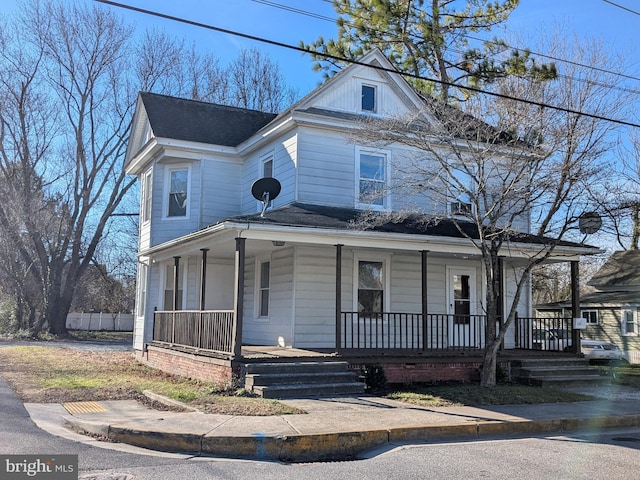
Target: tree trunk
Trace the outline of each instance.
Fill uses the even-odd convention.
[[[71,305],[71,296],[63,294],[56,298],[49,304],[51,308],[47,308],[46,315],[46,319],[48,323],[49,333],[58,336],[66,336],[68,332],[66,325],[66,321]]]

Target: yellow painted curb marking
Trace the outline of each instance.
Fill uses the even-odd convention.
[[[109,410],[98,402],[92,401],[86,401],[84,402],[77,402],[63,403],[63,407],[71,414],[90,413],[94,413],[105,412]]]

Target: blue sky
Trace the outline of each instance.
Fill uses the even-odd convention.
[[[311,42],[321,35],[328,37],[335,36],[336,26],[331,22],[251,0],[114,0],[121,3],[195,21],[270,39],[278,42],[297,45],[300,40]],[[640,28],[640,17],[601,0],[521,0],[521,4],[510,18],[506,27],[506,32],[514,32],[532,40],[543,31],[552,27],[553,23],[562,22],[569,29],[581,35],[600,37],[613,49],[629,52],[628,63],[626,73],[635,74],[640,63],[640,53],[635,54]],[[115,9],[129,21],[134,22],[140,31],[155,26],[213,52],[224,64],[235,58],[242,48],[257,47],[267,52],[280,66],[291,86],[297,89],[300,95],[308,93],[322,80],[321,74],[311,71],[312,63],[309,57],[295,51],[175,22],[114,7],[105,7]],[[269,2],[309,12],[318,16],[336,18],[330,2],[323,0],[269,0]],[[0,0],[0,15],[13,10],[18,0]],[[614,0],[618,4],[640,12],[637,0]],[[81,2],[93,3],[92,0],[77,0]]]

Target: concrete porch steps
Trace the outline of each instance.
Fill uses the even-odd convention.
[[[358,395],[363,393],[365,389],[365,384],[357,380],[357,374],[349,369],[349,362],[325,361],[280,362],[245,364],[245,388],[265,398],[293,398],[316,397],[339,395]]]
[[[593,385],[605,383],[609,381],[607,377],[601,376],[598,369],[589,365],[587,359],[576,357],[563,357],[559,358],[547,358],[514,360],[512,363],[512,377],[514,381],[527,385],[544,386],[564,386]]]

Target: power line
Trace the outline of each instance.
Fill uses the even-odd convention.
[[[461,34],[460,36],[468,39],[493,45],[502,45],[508,49],[522,53],[528,53],[536,56],[554,61],[576,66],[609,74],[636,81],[640,81],[640,78],[630,75],[598,67],[577,62],[530,50],[512,46],[505,43],[499,44],[496,42],[466,34]],[[252,0],[253,2],[262,4],[294,13],[307,16],[336,24],[336,19],[334,18],[281,4],[277,2],[268,0]],[[420,41],[425,39],[415,34],[409,33],[410,36]],[[344,23],[351,27],[355,27],[354,23],[348,22]],[[323,0],[330,4],[330,0]],[[623,91],[629,91],[626,89],[620,89]],[[621,87],[612,87],[616,89]],[[631,91],[638,93],[636,90]]]
[[[614,6],[631,13],[640,16],[640,12],[636,11],[633,10],[629,8],[613,2],[609,0],[601,0],[604,2]]]
[[[388,68],[350,59],[289,44],[211,25],[132,6],[123,4],[110,0],[93,0],[97,2],[165,19],[243,38],[304,53],[315,55],[340,62],[354,64],[411,78],[436,83],[477,93],[482,93],[499,98],[511,100],[531,105],[600,120],[628,126],[640,128],[639,124],[588,113],[535,101],[520,98],[467,86],[463,86],[435,79],[428,78],[415,74],[400,72],[394,68]]]

